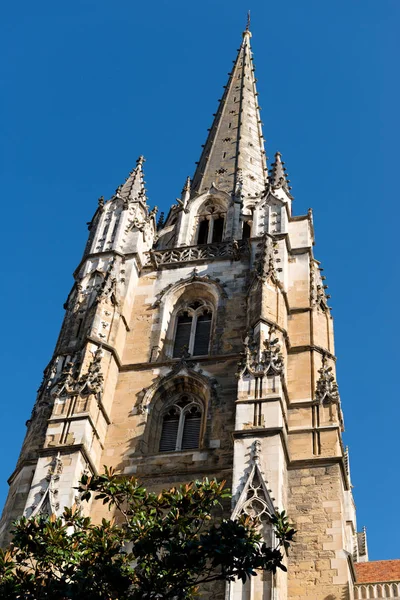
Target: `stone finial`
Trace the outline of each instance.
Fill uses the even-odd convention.
[[[250,31],[250,24],[251,20],[250,9],[247,14],[247,21],[245,31]]]
[[[285,164],[282,160],[280,151],[275,153],[275,162],[272,163],[270,172],[269,177],[272,188],[278,188],[282,187],[288,191],[292,189],[289,185],[290,181],[287,176]]]
[[[182,194],[187,193],[185,192],[190,192],[191,184],[191,180],[190,176],[187,176],[185,183],[182,190]]]
[[[255,264],[255,275],[264,282],[271,280],[274,283],[278,283],[279,279],[277,273],[277,269],[275,265],[276,260],[276,256],[278,253],[278,245],[276,241],[270,237],[265,235],[262,242],[259,246],[261,250],[256,256],[257,260]]]
[[[157,230],[161,230],[163,228],[164,224],[165,213],[163,212],[161,212],[158,221],[157,226]]]
[[[313,260],[310,263],[310,302],[311,306],[315,306],[319,308],[325,312],[329,311],[328,301],[331,296],[325,292],[329,288],[325,283],[326,277],[322,275],[323,269],[319,265],[321,264],[317,261]]]
[[[252,452],[253,462],[257,464],[261,463],[260,462],[261,453],[262,447],[260,440],[255,440],[253,443],[252,448]]]
[[[124,184],[117,188],[116,197],[122,198],[127,204],[139,201],[146,203],[146,192],[144,179],[143,166],[145,159],[141,154],[136,162],[136,166],[130,173]]]

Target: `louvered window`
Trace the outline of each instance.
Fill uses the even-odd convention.
[[[175,406],[170,409],[170,411],[164,416],[163,423],[160,444],[160,450],[165,452],[170,451],[174,451],[176,448],[180,417],[180,410]]]
[[[174,358],[182,356],[185,348],[189,349],[190,339],[191,335],[192,323],[193,318],[188,313],[184,313],[178,317],[177,322],[173,354]]]
[[[204,301],[199,300],[186,304],[186,308],[177,314],[176,321],[175,337],[172,354],[173,358],[179,358],[184,354],[185,350],[190,354],[196,356],[207,355],[209,352],[211,333],[212,317],[212,312]]]
[[[201,424],[201,412],[199,406],[194,406],[184,414],[184,423],[182,439],[182,449],[190,449],[199,447],[199,440]]]
[[[193,449],[199,447],[202,418],[202,413],[201,406],[193,399],[187,396],[182,396],[168,411],[163,418],[161,435],[159,448],[160,452],[168,452]]]
[[[207,311],[207,312],[197,317],[195,336],[193,351],[193,355],[204,355],[208,354],[209,350],[209,346],[211,329],[211,319],[212,317],[211,312]]]

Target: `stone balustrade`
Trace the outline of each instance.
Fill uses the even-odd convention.
[[[151,251],[147,253],[147,261],[146,266],[152,266],[157,269],[159,266],[187,262],[221,259],[239,260],[241,256],[249,254],[249,244],[247,240],[234,240],[225,242],[191,246],[179,247],[177,248]]]

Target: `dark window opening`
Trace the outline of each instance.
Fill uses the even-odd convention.
[[[207,244],[208,240],[209,222],[209,221],[205,219],[199,222],[197,243],[200,244]]]
[[[249,239],[251,236],[251,222],[247,221],[246,220],[243,224],[243,233],[242,235],[243,239]]]
[[[78,321],[76,332],[76,333],[75,337],[78,338],[80,334],[82,329],[83,320],[81,317]]]
[[[220,242],[222,241],[224,226],[224,218],[222,217],[218,217],[218,218],[214,220],[213,227],[212,243],[213,242]]]

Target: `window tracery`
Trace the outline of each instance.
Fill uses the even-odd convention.
[[[216,203],[212,200],[208,200],[201,208],[197,217],[197,221],[196,244],[202,244],[217,243],[223,241],[226,215],[226,209]]]
[[[209,351],[211,333],[212,317],[213,312],[211,306],[206,302],[202,300],[194,300],[186,303],[179,311],[176,316],[176,321],[173,351],[173,358],[179,358],[185,350],[191,355],[196,356],[207,355]]]
[[[168,407],[162,418],[162,427],[159,448],[159,452],[168,452],[193,449],[198,448],[200,443],[200,436],[203,413],[202,406],[196,398],[189,395],[183,395],[178,398],[176,402]]]

